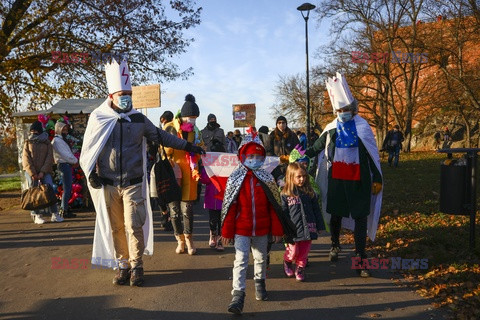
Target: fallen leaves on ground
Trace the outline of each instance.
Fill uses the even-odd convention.
[[[404,259],[428,259],[428,270],[401,270],[402,279],[399,283],[413,287],[422,296],[432,298],[436,307],[447,307],[455,319],[480,319],[480,266],[479,242],[474,250],[469,249],[469,217],[441,214],[423,214],[416,212],[412,214],[404,214],[396,216],[383,216],[380,221],[375,242],[370,245],[370,253],[372,257],[385,258],[400,257]],[[343,239],[353,241],[353,237],[350,233]],[[480,219],[477,214],[477,224],[480,224]]]

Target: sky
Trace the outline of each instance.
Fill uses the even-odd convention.
[[[218,122],[226,133],[233,130],[232,104],[256,103],[256,128],[265,125],[271,128],[275,127],[275,118],[272,114],[271,106],[275,104],[275,87],[281,76],[287,76],[299,74],[305,75],[306,69],[305,40],[305,20],[296,8],[304,2],[288,0],[206,0],[197,2],[203,8],[200,25],[186,31],[185,36],[196,39],[179,58],[174,60],[182,70],[192,66],[194,74],[184,81],[180,79],[161,84],[161,108],[146,110],[147,117],[158,126],[160,116],[166,109],[176,113],[184,103],[185,95],[189,93],[194,95],[201,114],[197,120],[197,127],[202,130],[207,122],[207,116],[211,113],[215,114]],[[313,10],[308,21],[309,41],[309,62],[311,66],[317,63],[313,56],[316,49],[326,41],[328,26],[318,26]]]

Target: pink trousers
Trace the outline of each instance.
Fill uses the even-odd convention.
[[[297,267],[306,267],[307,260],[309,251],[310,251],[312,240],[306,240],[304,241],[299,241],[292,244],[287,244],[287,246],[284,255],[284,260],[288,262],[296,262]]]

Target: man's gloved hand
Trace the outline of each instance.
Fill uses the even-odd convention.
[[[97,171],[93,171],[90,175],[88,179],[90,184],[94,189],[98,189],[102,188],[102,182],[100,178],[96,172]]]
[[[205,153],[204,149],[198,146],[196,146],[189,142],[187,142],[185,149],[185,151],[190,152],[191,152],[199,154],[205,154]]]
[[[288,165],[289,161],[289,155],[283,155],[279,157],[280,159],[280,163],[287,163]]]
[[[373,182],[372,185],[372,194],[376,195],[377,194],[382,190],[382,184],[377,182]]]

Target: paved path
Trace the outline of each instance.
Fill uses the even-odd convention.
[[[240,318],[225,311],[230,300],[231,276],[234,252],[233,247],[227,247],[224,253],[217,253],[208,247],[208,222],[206,211],[197,206],[195,212],[195,239],[199,250],[196,256],[176,255],[173,235],[160,229],[157,221],[155,225],[155,256],[145,258],[146,282],[143,288],[112,285],[113,271],[93,269],[57,270],[51,268],[51,257],[90,259],[93,235],[95,214],[91,212],[84,212],[64,223],[49,223],[42,225],[33,225],[27,211],[13,210],[0,212],[0,255],[2,259],[2,278],[0,286],[0,319],[203,319],[207,320]],[[247,293],[243,319],[303,319],[367,319],[371,318],[390,319],[444,319],[443,311],[433,309],[429,301],[424,299],[410,290],[393,284],[391,271],[375,271],[372,278],[363,279],[350,269],[351,250],[343,250],[339,262],[332,264],[327,259],[329,239],[325,236],[314,242],[310,256],[310,264],[307,270],[307,281],[301,284],[284,277],[281,264],[283,251],[281,245],[274,245],[271,268],[268,273],[267,288],[270,300],[262,302],[255,301],[251,264],[248,272]]]

